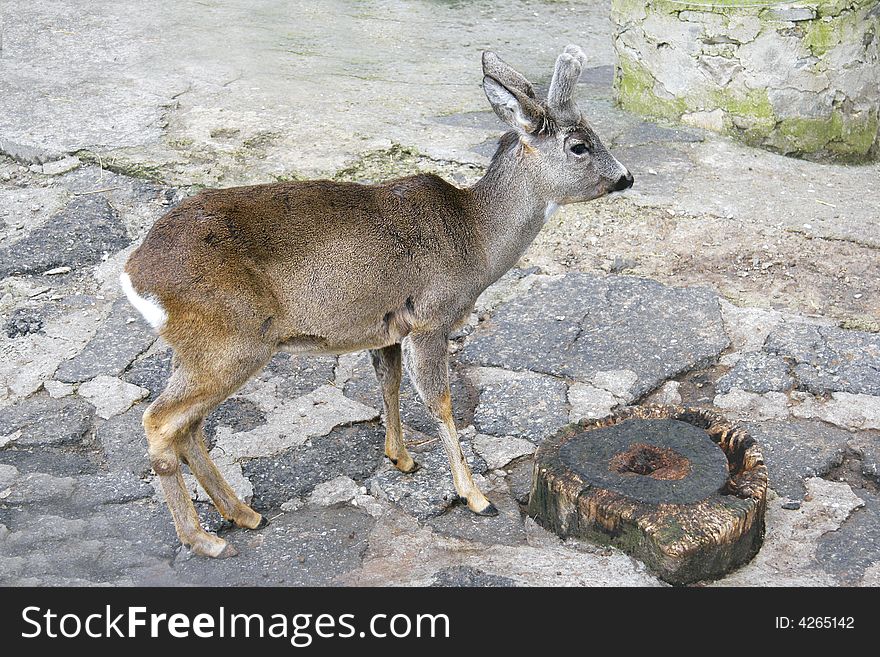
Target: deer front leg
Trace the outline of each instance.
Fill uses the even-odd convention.
[[[401,347],[399,343],[380,349],[370,350],[373,365],[382,391],[385,414],[386,435],[385,440],[385,454],[398,469],[405,473],[411,473],[419,470],[419,465],[411,457],[404,444],[400,417],[399,402],[399,392],[402,374],[401,357]]]
[[[411,335],[408,341],[406,356],[406,365],[421,398],[438,424],[440,437],[450,463],[455,489],[470,510],[480,515],[493,516],[498,514],[498,510],[477,487],[473,480],[471,471],[462,452],[453,417],[448,377],[447,332],[437,333]]]
[[[188,465],[193,474],[210,497],[221,516],[234,522],[237,526],[252,529],[259,529],[269,524],[267,519],[240,500],[217,468],[207,451],[204,435],[203,423],[199,422],[193,429],[188,437],[180,442],[179,453],[181,460]]]

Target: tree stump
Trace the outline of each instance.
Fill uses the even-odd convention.
[[[767,471],[757,444],[744,430],[735,427],[713,411],[672,406],[633,407],[601,420],[587,420],[568,426],[542,444],[536,452],[529,515],[562,537],[578,537],[616,546],[642,561],[665,581],[677,585],[716,578],[751,560],[763,542],[767,481]]]

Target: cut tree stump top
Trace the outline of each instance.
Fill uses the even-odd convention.
[[[666,581],[679,585],[717,577],[751,560],[763,541],[767,471],[756,442],[745,432],[712,411],[671,406],[646,406],[627,409],[607,418],[570,425],[543,443],[536,454],[529,514],[562,537],[574,536],[615,545],[641,560]]]

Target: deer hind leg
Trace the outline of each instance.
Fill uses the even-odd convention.
[[[455,489],[470,510],[480,515],[493,516],[498,514],[498,510],[486,497],[474,483],[471,471],[462,452],[453,417],[448,379],[447,337],[445,333],[434,333],[410,336],[406,356],[406,364],[419,394],[426,406],[437,422],[442,443],[450,463]]]
[[[181,458],[190,463],[192,470],[224,516],[246,526],[259,526],[261,517],[237,499],[204,450],[201,427],[205,415],[235,391],[266,360],[252,359],[245,363],[230,363],[228,367],[213,367],[211,372],[196,373],[182,364],[176,368],[166,388],[144,414],[144,424],[151,463],[159,479],[180,540],[199,554],[212,557],[224,557],[237,555],[236,550],[223,539],[206,532],[200,525],[195,508],[183,480],[180,466]],[[201,447],[192,442],[197,438],[201,443]]]
[[[399,398],[399,392],[402,375],[401,356],[401,348],[400,343],[380,349],[370,351],[373,364],[382,392],[385,414],[386,435],[385,440],[385,454],[398,469],[405,473],[412,473],[419,469],[419,465],[412,459],[404,444],[400,417]]]

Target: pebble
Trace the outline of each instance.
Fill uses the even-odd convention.
[[[49,380],[44,382],[43,386],[50,396],[55,399],[67,396],[73,393],[74,387],[73,385],[53,380]]]

